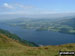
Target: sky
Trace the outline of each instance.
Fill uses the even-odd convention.
[[[24,14],[28,15],[33,14],[33,15],[38,14],[46,14],[59,13],[74,13],[75,11],[75,0],[0,0],[0,14]]]

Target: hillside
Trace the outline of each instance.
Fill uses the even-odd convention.
[[[58,56],[59,51],[75,51],[75,44],[69,44],[61,45],[51,46],[47,46],[33,47],[29,46],[25,44],[23,44],[20,42],[11,38],[10,38],[4,34],[0,33],[0,56]]]
[[[72,27],[75,28],[75,17],[73,17],[73,18],[64,20],[60,23],[66,25],[67,25]]]
[[[13,20],[12,23],[8,23],[8,25],[14,26],[18,26],[24,29],[35,29],[37,31],[53,31],[67,34],[73,34],[74,36],[75,32],[75,22],[74,24],[75,20],[75,17],[63,17],[61,18],[60,18],[56,19],[58,18],[54,19],[45,18],[43,19],[33,19],[27,20],[23,18],[23,21],[22,18],[16,19],[15,22]],[[20,20],[21,20],[21,21],[20,22]],[[17,23],[17,21],[18,21],[18,22]]]
[[[22,39],[16,35],[11,33],[6,30],[0,29],[0,34],[3,34],[7,36],[7,37],[17,41],[28,46],[38,47],[36,46],[39,46],[35,44],[35,43],[27,41],[28,40],[24,40]]]

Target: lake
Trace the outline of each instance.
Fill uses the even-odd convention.
[[[22,39],[30,41],[35,43],[39,45],[58,45],[70,43],[75,43],[75,35],[66,34],[57,32],[47,31],[39,31],[31,30],[23,29],[20,27],[16,26],[12,26],[4,24],[0,24],[0,28],[3,29],[8,30],[8,31],[17,35]]]

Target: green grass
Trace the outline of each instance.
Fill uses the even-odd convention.
[[[19,41],[21,43],[26,45],[35,47],[36,45],[36,47],[39,46],[34,43],[26,40],[22,40],[21,38],[16,35],[11,33],[6,30],[0,29],[0,34],[3,34],[7,36],[7,37],[12,39],[15,40]]]
[[[61,50],[62,51],[75,51],[75,44],[68,44],[62,45],[52,46],[48,46],[34,47],[30,47],[22,44],[17,41],[7,37],[8,36],[6,36],[2,34],[0,34],[0,56],[58,56],[59,51]]]

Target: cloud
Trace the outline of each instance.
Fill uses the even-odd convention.
[[[35,7],[31,5],[19,4],[18,3],[12,4],[8,3],[4,3],[0,5],[0,11],[1,13],[0,14],[30,14],[34,12],[32,12],[35,8]]]
[[[31,5],[27,5],[19,4],[13,4],[3,3],[2,7],[0,8],[6,8],[11,9],[15,8],[15,10],[18,9],[30,9],[35,7]]]
[[[16,6],[23,9],[27,9],[34,8],[34,6],[30,5],[28,5],[16,4]]]
[[[1,13],[0,14],[20,14],[24,13],[23,14],[28,12],[29,11],[30,11],[35,8],[35,7],[31,5],[19,4],[18,3],[12,4],[8,3],[4,3],[0,5],[0,11]],[[21,10],[22,12],[20,12]]]
[[[5,3],[2,5],[6,8],[8,8],[12,9],[13,7],[14,6],[7,4],[9,3]]]

